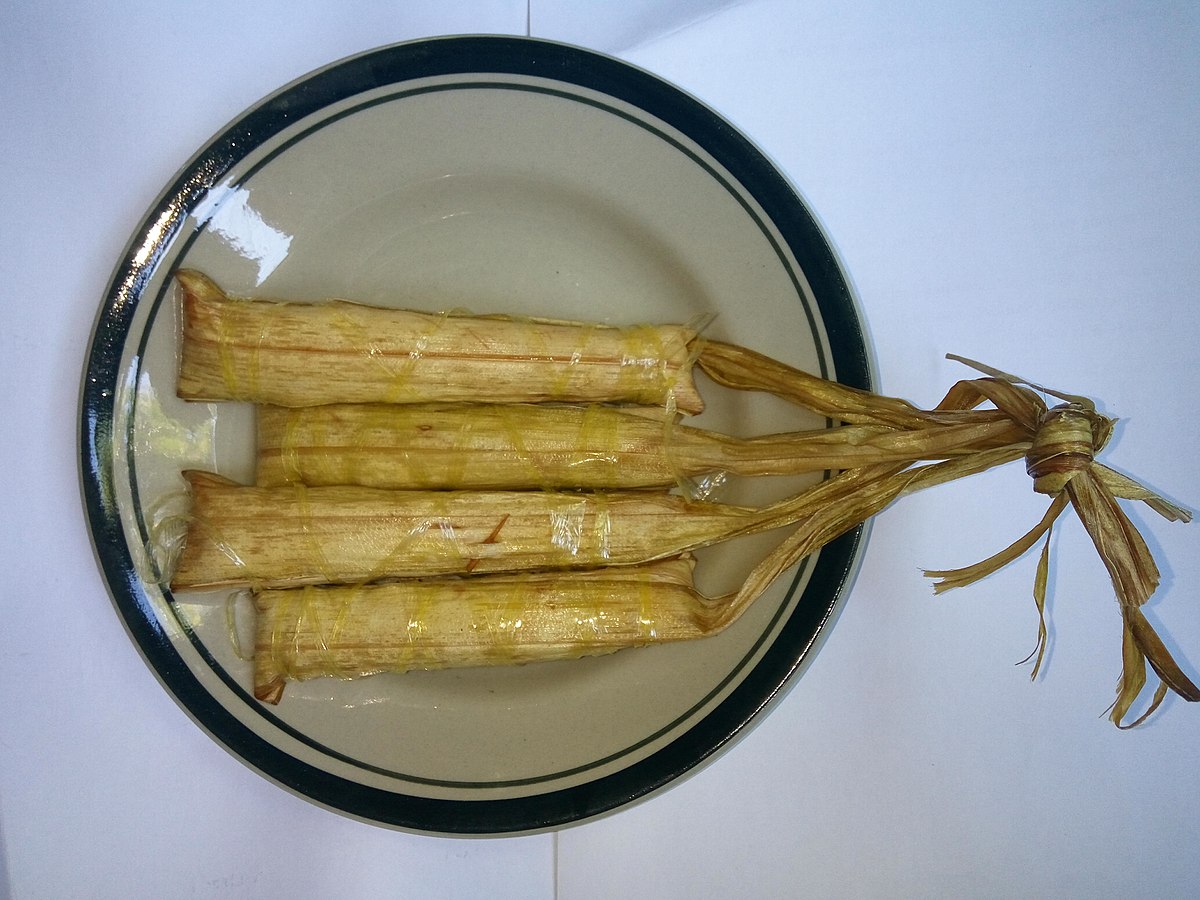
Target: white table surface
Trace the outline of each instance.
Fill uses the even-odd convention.
[[[1034,647],[1033,557],[972,588],[934,598],[920,568],[959,565],[989,554],[1032,525],[1044,509],[1020,467],[905,500],[877,518],[855,588],[821,652],[783,702],[731,751],[666,793],[600,821],[534,837],[467,840],[408,835],[349,820],[274,787],[204,735],[161,688],[120,626],[93,558],[80,500],[76,445],[79,384],[91,326],[113,266],[139,217],[185,159],[257,98],[331,60],[394,41],[447,33],[532,33],[606,51],[673,81],[724,114],[779,164],[817,211],[852,277],[875,344],[881,389],[929,405],[964,371],[942,357],[956,351],[1065,390],[1090,394],[1123,420],[1106,460],[1188,504],[1200,503],[1195,357],[1200,325],[1200,7],[1191,2],[883,3],[682,0],[347,3],[8,2],[0,5],[0,348],[4,413],[0,611],[0,891],[17,898],[124,897],[640,897],[1191,896],[1200,882],[1199,709],[1172,699],[1147,727],[1120,734],[1103,718],[1119,671],[1120,622],[1108,579],[1077,521],[1057,529],[1051,590],[1052,654],[1037,684],[1016,664]],[[1200,531],[1135,512],[1165,571],[1150,613],[1193,678],[1200,663]]]

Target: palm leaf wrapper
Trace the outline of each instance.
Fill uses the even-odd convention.
[[[1141,611],[1161,578],[1149,549],[1118,501],[1140,501],[1171,521],[1190,521],[1190,513],[1096,460],[1115,424],[1086,397],[1062,393],[955,356],[980,374],[957,383],[931,410],[822,379],[745,348],[710,340],[683,326],[616,327],[496,316],[441,315],[372,307],[345,301],[303,303],[231,297],[202,273],[184,269],[176,274],[184,319],[178,395],[187,400],[253,403],[258,427],[256,483],[242,486],[214,473],[185,472],[189,501],[164,577],[172,591],[248,588],[255,608],[254,693],[262,702],[279,703],[287,682],[321,676],[360,677],[381,672],[568,659],[669,641],[703,639],[728,627],[782,572],[904,495],[1022,459],[1037,491],[1051,498],[1044,518],[1007,548],[972,566],[927,572],[938,591],[974,583],[1042,544],[1033,590],[1039,621],[1034,677],[1040,669],[1048,633],[1045,610],[1052,525],[1073,507],[1111,576],[1123,624],[1122,671],[1110,718],[1119,727],[1133,727],[1155,712],[1169,690],[1193,702],[1200,694]],[[730,389],[771,393],[827,418],[829,428],[743,438],[688,426],[681,419],[704,409],[694,372]],[[734,592],[709,598],[693,586],[693,551],[740,536],[778,529],[786,534]],[[726,474],[750,477],[824,472],[824,480],[761,508],[719,503],[705,493]],[[1147,683],[1147,662],[1159,681],[1144,713],[1126,722]]]

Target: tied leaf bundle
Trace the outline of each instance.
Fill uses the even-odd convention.
[[[731,538],[772,528],[804,516],[812,505],[809,492],[760,510],[691,499],[663,492],[437,491],[397,491],[349,486],[308,487],[298,484],[272,488],[242,486],[208,473],[186,472],[192,501],[190,530],[172,578],[172,589],[268,588],[315,584],[350,584],[405,577],[632,565],[669,557]]]
[[[211,473],[186,473],[192,505],[170,579],[174,590],[240,585],[254,591],[257,620],[255,693],[266,702],[279,702],[286,681],[325,675],[354,677],[375,672],[566,659],[650,644],[707,637],[726,629],[782,572],[907,494],[1024,458],[1036,490],[1053,498],[1037,526],[992,557],[962,569],[929,571],[938,591],[972,583],[1020,557],[1045,537],[1033,590],[1040,626],[1033,673],[1039,672],[1048,634],[1045,605],[1051,527],[1068,506],[1075,508],[1112,578],[1124,625],[1122,676],[1110,718],[1121,728],[1146,685],[1147,662],[1161,681],[1138,724],[1158,708],[1169,690],[1192,702],[1200,695],[1140,610],[1160,581],[1151,553],[1117,501],[1140,500],[1172,521],[1190,521],[1189,513],[1094,460],[1112,434],[1112,423],[1086,398],[1053,391],[964,359],[983,376],[958,382],[932,410],[821,379],[745,348],[701,338],[686,328],[650,325],[631,329],[502,317],[433,316],[339,302],[306,304],[231,299],[200,273],[180,272],[184,315],[180,394],[186,398],[253,401],[258,414],[257,484],[243,487]],[[706,431],[680,423],[678,415],[704,407],[693,376],[697,369],[728,389],[769,392],[828,419],[830,428],[743,438]],[[733,592],[706,598],[692,584],[693,551],[744,535],[780,529],[787,533]],[[714,502],[695,487],[733,475],[751,477],[825,471],[826,479],[757,509]],[[1051,409],[1042,396],[1064,401]]]
[[[699,638],[709,634],[710,604],[692,586],[693,558],[683,556],[650,564],[582,572],[553,572],[429,579],[260,591],[256,594],[255,697],[266,702],[278,702],[288,681],[320,676],[361,677],[372,673],[574,659],[638,646]]]
[[[697,413],[703,404],[691,378],[691,346],[696,334],[684,326],[644,326],[625,328],[504,317],[437,314],[374,307],[342,300],[302,303],[231,298],[204,274],[185,269],[176,275],[182,294],[183,341],[178,391],[181,398],[196,400],[239,400],[296,407],[338,402],[382,402],[475,401],[484,393],[492,401],[610,401],[657,405],[671,400],[682,412]]]
[[[916,452],[930,459],[960,455],[988,446],[1004,446],[1023,437],[1010,421],[926,425],[906,430],[868,424],[741,438],[680,424],[663,410],[602,405],[573,406],[524,404],[452,405],[332,404],[304,408],[259,407],[256,484],[355,485],[392,489],[459,490],[591,489],[613,490],[712,484],[730,476],[748,477],[794,475],[889,462],[910,462]],[[689,492],[705,494],[701,486]]]

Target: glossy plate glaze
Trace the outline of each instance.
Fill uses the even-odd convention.
[[[180,494],[182,468],[205,467],[243,481],[252,477],[253,417],[243,404],[188,404],[176,399],[177,333],[173,272],[185,266],[204,270],[232,293],[305,299],[339,296],[382,305],[630,323],[711,321],[708,332],[859,387],[870,386],[865,341],[846,282],[818,225],[784,177],[730,125],[675,87],[611,58],[553,43],[517,38],[448,38],[387,47],[332,65],[288,86],[244,114],[189,162],[137,229],[104,299],[87,363],[82,403],[82,464],[86,503],[96,549],[117,608],[138,647],[167,690],[218,741],[264,775],[322,805],[380,824],[441,834],[510,834],[553,828],[609,812],[671,784],[745,731],[808,660],[849,584],[862,533],[841,538],[774,585],[733,628],[713,639],[572,662],[309,682],[290,686],[281,705],[266,708],[250,696],[250,664],[236,651],[246,598],[217,594],[175,596],[157,584],[145,553],[155,509]],[[822,426],[802,410],[705,384],[709,406],[697,424],[748,434]],[[777,537],[768,534],[702,552],[698,584],[712,593],[738,584]],[[787,486],[733,483],[720,499],[757,504]]]

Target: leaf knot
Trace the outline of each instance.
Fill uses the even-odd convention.
[[[1112,430],[1112,421],[1098,414],[1095,410],[1077,403],[1067,403],[1049,409],[1044,413],[1032,438],[1032,444],[1026,455],[1026,471],[1034,480],[1034,490],[1041,494],[1055,495],[1062,491],[1073,478],[1090,468],[1097,453],[1107,442]]]

